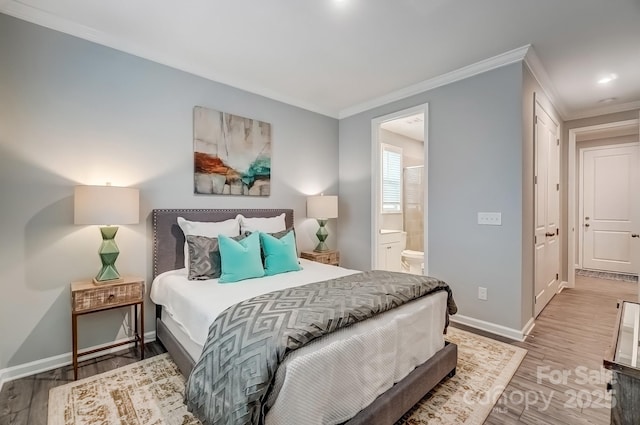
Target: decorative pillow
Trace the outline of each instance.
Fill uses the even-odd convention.
[[[188,280],[203,280],[219,278],[221,274],[221,260],[220,256],[218,238],[211,238],[203,236],[187,235],[186,238],[189,253],[188,276]],[[246,238],[245,234],[231,238],[237,241]]]
[[[273,233],[267,232],[262,232],[279,239],[280,239],[284,236],[286,236],[289,232],[293,232],[294,234],[294,239],[295,237],[295,231],[294,227],[291,227],[284,230],[276,232],[271,232]]]
[[[293,271],[299,271],[301,268],[298,262],[295,235],[292,230],[279,238],[270,235],[266,233],[259,233],[262,247],[264,253],[265,273],[268,276]]]
[[[253,233],[240,241],[236,241],[224,235],[219,235],[218,239],[221,261],[221,275],[218,281],[220,283],[226,283],[264,276],[265,272],[262,263],[260,251],[260,240],[259,233]]]
[[[272,233],[264,232],[255,232],[258,233],[265,233],[278,239],[280,239],[284,236],[288,234],[289,232],[293,232],[295,239],[295,229],[293,226],[282,231]],[[264,249],[262,249],[261,252],[263,264],[264,264],[265,257],[264,253]],[[297,241],[296,243],[296,256],[297,254]],[[251,234],[251,232],[244,234],[246,235]]]
[[[219,222],[205,222],[191,221],[187,220],[182,217],[178,217],[177,222],[185,236],[184,255],[185,263],[185,268],[189,268],[189,251],[186,240],[186,236],[190,235],[194,235],[210,237],[216,237],[221,234],[231,237],[235,237],[240,235],[240,228],[239,221],[235,219],[231,219]]]
[[[271,233],[283,231],[286,229],[285,218],[285,212],[280,215],[275,217],[264,218],[260,217],[252,218],[247,218],[240,214],[236,218],[240,223],[240,229],[242,233],[249,232],[262,232]]]

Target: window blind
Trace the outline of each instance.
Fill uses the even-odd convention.
[[[382,212],[402,212],[402,149],[392,146],[382,145]]]

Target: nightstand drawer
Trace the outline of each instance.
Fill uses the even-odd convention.
[[[134,282],[132,283],[126,283],[102,288],[100,287],[89,288],[72,292],[72,307],[74,312],[78,312],[108,308],[121,304],[126,304],[144,300],[144,286],[143,282]]]
[[[302,258],[317,262],[332,265],[339,265],[340,255],[338,251],[317,252],[313,251],[301,252],[301,258]]]

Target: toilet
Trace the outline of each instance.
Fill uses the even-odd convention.
[[[401,259],[403,271],[410,273],[410,274],[423,275],[424,270],[424,252],[405,249],[406,247],[406,232],[402,232],[401,241],[403,250],[401,255]]]

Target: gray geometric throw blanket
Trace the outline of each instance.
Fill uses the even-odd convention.
[[[364,320],[436,291],[448,291],[448,314],[454,314],[458,311],[447,283],[430,277],[383,271],[371,271],[268,293],[240,302],[221,313],[210,327],[208,337],[201,356],[191,373],[186,386],[185,399],[188,409],[206,425],[261,425],[264,421],[264,402],[278,367],[289,353],[326,334]]]

